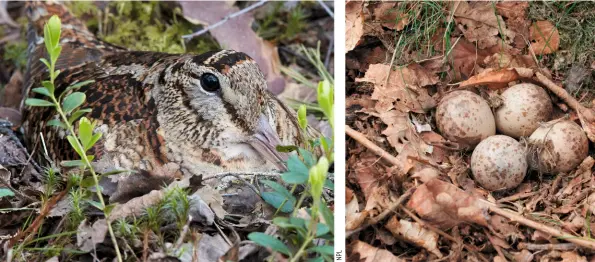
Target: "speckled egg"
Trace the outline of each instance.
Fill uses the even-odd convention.
[[[436,114],[436,119],[437,125],[443,136],[449,140],[457,143],[464,149],[473,149],[479,142],[488,137],[495,134],[496,130],[494,117],[490,107],[486,101],[481,97],[473,92],[462,90],[458,90],[450,93],[443,97],[437,107]]]
[[[566,120],[561,121],[555,120],[543,125],[535,130],[528,140],[530,150],[528,159],[531,167],[534,169],[544,173],[552,173],[569,172],[578,166],[588,155],[588,139],[585,133],[579,125],[572,121]]]
[[[536,85],[528,83],[524,83],[510,87],[504,91],[501,95],[503,102],[502,106],[497,109],[494,114],[497,131],[502,134],[516,138],[530,135],[538,128],[540,123],[549,121],[552,115],[553,107],[550,97],[544,89]]]
[[[471,168],[475,181],[488,190],[493,191],[509,189],[516,187],[522,182],[526,174],[528,166],[526,158],[526,148],[512,137],[501,135],[495,135],[487,138],[479,143],[472,153],[471,162]]]

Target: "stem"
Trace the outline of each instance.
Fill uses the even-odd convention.
[[[106,218],[106,221],[109,233],[116,252],[117,258],[119,262],[123,261],[121,256],[117,242],[109,217],[109,213],[104,211],[106,206],[101,191],[99,184],[98,177],[93,168],[79,139],[75,134],[73,126],[69,122],[59,103],[56,99],[54,95],[50,96],[52,101],[55,105],[57,111],[66,125],[69,132],[73,136],[77,146],[83,151],[81,158],[91,173],[93,178],[96,190],[97,196],[100,202],[103,211]],[[51,66],[54,67],[53,63]],[[51,82],[53,83],[54,78]],[[53,69],[50,71],[53,72]]]
[[[305,250],[307,246],[314,238],[315,237],[311,236],[311,232],[309,230],[309,235],[307,239],[303,243],[302,245],[298,251],[295,255],[290,261],[290,262],[294,262],[298,261],[302,254]]]

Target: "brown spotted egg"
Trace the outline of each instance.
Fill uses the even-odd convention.
[[[552,114],[553,108],[550,98],[546,91],[542,88],[536,85],[528,83],[523,83],[507,88],[501,95],[503,103],[494,113],[496,126],[499,133],[516,138],[530,135],[538,128],[540,123],[549,121]]]
[[[546,173],[550,173],[569,172],[578,166],[588,155],[588,139],[585,133],[579,125],[572,121],[566,120],[563,121],[555,120],[544,124],[535,130],[528,140],[530,151],[528,156],[530,165],[533,169]]]
[[[523,180],[526,174],[528,166],[525,147],[513,138],[502,135],[495,135],[487,138],[477,145],[472,154],[471,161],[471,168],[475,181],[484,188],[491,191],[510,189],[518,186]]]
[[[490,107],[486,101],[481,97],[473,92],[462,90],[458,90],[450,93],[443,97],[437,107],[436,114],[436,121],[438,128],[445,137],[449,140],[457,143],[464,149],[471,149],[484,139],[495,134],[496,130],[494,117]]]

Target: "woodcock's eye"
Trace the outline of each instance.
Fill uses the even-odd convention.
[[[209,73],[206,73],[201,75],[201,80],[200,78],[202,88],[207,91],[210,92],[214,92],[220,89],[221,87],[219,81],[219,79],[213,74]]]

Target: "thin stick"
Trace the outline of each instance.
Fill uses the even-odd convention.
[[[367,223],[356,229],[352,231],[346,232],[346,238],[350,236],[355,233],[359,232],[367,228],[372,225],[376,224],[385,219],[388,215],[393,214],[398,207],[411,195],[415,188],[411,188],[402,195],[386,209],[380,214],[374,217],[369,219]]]
[[[377,155],[394,165],[400,168],[403,166],[398,159],[387,152],[369,140],[362,134],[359,132],[354,130],[347,125],[345,126],[346,134],[348,135],[368,149]]]
[[[239,16],[265,4],[268,0],[262,0],[257,3],[250,6],[232,14],[225,17],[221,20],[213,24],[212,24],[201,30],[191,34],[182,36],[183,39],[188,40],[200,35],[201,35],[225,23],[229,20],[238,16]]]
[[[491,203],[485,200],[479,200],[486,204],[487,208],[492,212],[507,218],[513,221],[546,233],[554,237],[576,244],[576,245],[595,250],[595,241],[577,237],[566,232],[531,220],[526,218],[521,215],[508,211],[498,207]]]
[[[489,262],[489,260],[479,253],[479,249],[477,247],[468,245],[450,235],[436,227],[432,226],[431,224],[427,223],[415,215],[413,212],[406,208],[401,206],[401,210],[404,212],[419,224],[425,228],[426,228],[437,233],[441,236],[464,247],[464,248],[473,253],[477,256],[482,260],[486,262]]]
[[[551,91],[569,105],[574,110],[581,113],[585,117],[587,121],[591,122],[595,122],[595,112],[591,109],[585,107],[581,104],[564,89],[558,86],[548,78],[540,72],[536,72],[535,75],[536,80],[544,85]]]
[[[520,249],[524,249],[536,251],[549,250],[574,250],[578,248],[575,244],[571,243],[567,243],[547,244],[536,244],[522,242],[518,244],[518,248]]]

